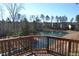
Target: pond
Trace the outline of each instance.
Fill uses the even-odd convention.
[[[36,38],[38,39],[34,41],[33,44],[33,48],[46,48],[47,46],[47,42],[48,42],[47,38],[42,37],[40,38]],[[37,34],[42,35],[50,35],[59,37],[63,36],[67,34],[67,32],[55,31],[51,31],[53,32],[40,32]],[[54,42],[51,38],[49,41],[49,44],[53,44]]]
[[[50,35],[59,37],[63,36],[67,34],[67,32],[59,31],[49,31],[45,32],[40,32],[37,34],[42,35],[48,35],[49,36]]]

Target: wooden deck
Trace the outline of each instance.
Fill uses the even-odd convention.
[[[31,52],[26,53],[22,55],[19,56],[54,56],[51,54],[47,53],[47,51],[33,51],[33,53]]]

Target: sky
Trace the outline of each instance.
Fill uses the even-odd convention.
[[[31,15],[39,15],[40,17],[40,14],[45,14],[43,15],[47,16],[45,15],[54,16],[54,20],[55,18],[55,16],[67,16],[68,17],[68,21],[70,21],[71,18],[75,18],[77,14],[78,16],[79,12],[79,5],[77,5],[74,3],[27,3],[25,4],[24,2],[24,5],[25,9],[21,10],[20,13],[23,14],[25,14],[28,18],[30,14]],[[5,14],[5,18],[6,17],[8,17],[6,15],[8,15],[7,11]]]

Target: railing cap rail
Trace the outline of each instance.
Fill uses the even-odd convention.
[[[24,36],[12,37],[0,39],[0,41],[4,41],[11,40],[21,39],[26,38],[32,38],[32,36],[28,35],[30,36]]]
[[[23,36],[13,37],[2,39],[0,39],[0,41],[13,40],[26,38],[34,38],[41,37],[45,37],[55,39],[57,39],[69,41],[75,41],[79,42],[79,40],[77,39],[69,39],[61,37],[52,36],[42,35],[30,35],[26,36]]]

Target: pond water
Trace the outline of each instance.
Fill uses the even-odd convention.
[[[37,34],[42,35],[48,35],[49,36],[50,35],[59,37],[63,36],[67,34],[67,32],[57,31],[51,31],[53,32],[48,31],[46,32],[40,32]]]
[[[33,43],[33,48],[46,48],[47,46],[47,40],[48,42],[47,38],[42,37],[40,38],[39,38],[35,41]],[[50,35],[59,37],[63,36],[67,34],[67,32],[54,31],[52,32],[41,32],[37,34],[42,35]],[[49,44],[53,44],[54,42],[51,38],[49,41]]]

